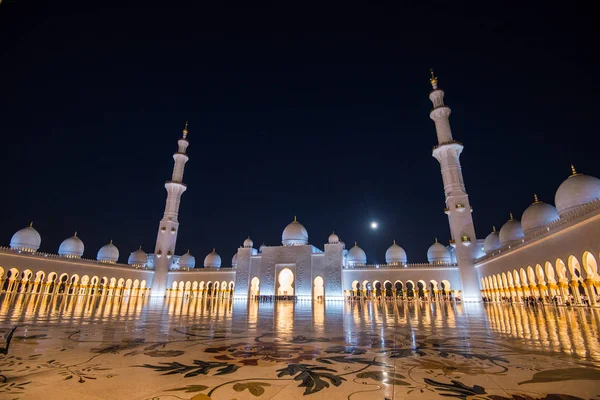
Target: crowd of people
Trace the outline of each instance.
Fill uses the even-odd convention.
[[[250,297],[253,299],[251,300],[255,300],[262,303],[270,303],[274,301],[297,301],[297,296],[289,295],[255,295]]]

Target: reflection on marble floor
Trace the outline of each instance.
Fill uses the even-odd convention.
[[[409,397],[435,398],[440,397],[491,399],[555,399],[600,398],[600,309],[552,307],[530,308],[519,305],[385,302],[264,303],[203,299],[175,299],[166,301],[143,298],[116,298],[96,296],[1,295],[0,300],[0,337],[17,326],[7,355],[0,355],[0,398],[14,399],[65,398],[94,399],[289,399],[302,397],[336,399],[397,399]]]

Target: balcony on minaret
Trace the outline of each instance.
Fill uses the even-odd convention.
[[[450,209],[447,207],[444,208],[444,213],[448,215],[449,213],[450,215]]]
[[[465,207],[463,203],[456,203],[455,206],[456,210],[460,212],[463,212],[465,209]]]
[[[461,237],[461,241],[463,245],[468,246],[471,244],[471,240],[469,236],[467,235],[462,235]]]
[[[456,247],[456,243],[455,240],[451,239],[449,241],[450,246],[455,247]]]

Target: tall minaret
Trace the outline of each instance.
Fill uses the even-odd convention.
[[[152,296],[164,296],[166,289],[168,271],[172,261],[172,257],[175,253],[175,249],[179,226],[178,217],[181,196],[187,188],[182,182],[185,164],[189,159],[185,151],[190,144],[186,138],[188,134],[188,124],[186,120],[185,128],[183,130],[183,136],[178,141],[178,150],[173,156],[175,162],[171,180],[165,183],[165,187],[167,191],[167,196],[164,214],[160,222],[157,237],[154,255],[154,274],[152,286]]]
[[[445,195],[446,207],[445,211],[448,216],[452,240],[451,244],[455,247],[462,285],[462,295],[464,300],[480,300],[480,294],[478,280],[474,265],[476,238],[468,195],[464,183],[460,161],[460,155],[463,149],[463,144],[453,139],[449,121],[451,110],[444,102],[444,91],[438,88],[438,81],[431,69],[430,81],[432,88],[429,97],[433,104],[433,108],[430,113],[430,117],[435,123],[438,140],[438,144],[433,148],[433,155],[440,163]]]

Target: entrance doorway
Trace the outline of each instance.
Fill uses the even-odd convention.
[[[285,268],[280,271],[278,278],[278,282],[279,284],[277,294],[283,296],[294,296],[294,274],[289,268]]]
[[[322,277],[321,276],[317,276],[314,280],[313,295],[313,299],[322,300],[324,299],[324,281]]]

